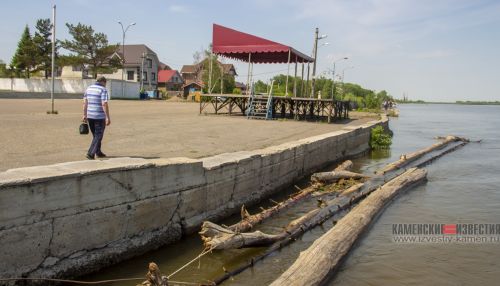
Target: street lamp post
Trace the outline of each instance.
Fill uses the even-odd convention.
[[[345,70],[354,68],[354,66],[350,66],[345,68],[342,70],[342,95],[341,99],[342,101],[345,93],[344,83],[344,79],[345,73],[344,75]]]
[[[315,37],[313,55],[314,60],[313,65],[312,78],[311,82],[312,82],[311,94],[312,92],[312,97],[315,97],[315,75],[316,71],[317,55],[318,41],[327,37],[327,35],[323,35],[319,36],[319,30],[320,29],[316,28],[315,33]]]
[[[140,89],[142,93],[144,81],[144,61],[146,57],[146,55],[144,51],[141,56],[141,69],[140,74],[141,72],[140,77],[141,81],[140,82]]]
[[[336,63],[342,60],[347,60],[348,58],[349,57],[344,57],[333,61],[333,65],[332,78],[332,93],[331,97],[333,101],[334,98],[335,80],[335,77]]]
[[[136,25],[136,23],[134,22],[130,24],[125,28],[124,27],[121,21],[118,21],[122,29],[122,71],[121,82],[122,98],[124,98],[124,78],[125,60],[125,37],[126,33],[130,27]]]

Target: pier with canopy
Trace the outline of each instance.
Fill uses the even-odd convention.
[[[245,95],[219,94],[202,94],[200,104],[200,112],[209,113],[209,106],[214,108],[210,111],[215,113],[242,114],[253,117],[262,117],[268,119],[275,118],[314,119],[320,119],[327,116],[329,122],[334,118],[348,118],[348,102],[342,102],[331,99],[323,99],[296,97],[297,91],[297,64],[302,64],[302,83],[304,75],[304,64],[312,63],[315,59],[302,53],[293,47],[219,25],[213,23],[212,53],[230,59],[242,61],[248,63],[248,68],[246,88],[247,92]],[[285,87],[285,96],[273,96],[272,91],[266,96],[252,95],[253,69],[254,64],[287,64],[287,73]],[[289,83],[290,63],[294,63],[294,72],[293,83]],[[212,84],[211,68],[210,67],[208,86],[210,92]],[[293,96],[289,96],[289,84],[293,84]],[[305,87],[301,86],[301,90]]]

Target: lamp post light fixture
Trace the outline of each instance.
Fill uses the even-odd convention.
[[[354,68],[354,66],[350,66],[345,68],[342,70],[342,95],[341,99],[342,101],[345,94],[344,81],[345,73],[344,75],[345,70]]]
[[[334,98],[335,81],[335,77],[336,63],[343,60],[347,60],[350,58],[346,57],[344,57],[333,61],[333,65],[332,78],[332,93],[331,97],[333,101]]]
[[[122,72],[121,84],[122,94],[122,98],[124,98],[124,79],[125,61],[125,37],[126,33],[130,27],[136,25],[136,23],[134,22],[130,24],[125,28],[124,27],[121,21],[118,21],[122,29]]]
[[[315,33],[315,38],[313,54],[313,58],[314,60],[313,65],[312,78],[311,82],[312,82],[311,92],[311,96],[314,97],[315,97],[315,77],[317,60],[317,56],[318,42],[319,40],[327,38],[327,35],[324,34],[324,35],[319,36],[319,30],[320,29],[316,28]]]

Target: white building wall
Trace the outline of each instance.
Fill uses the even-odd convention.
[[[51,79],[40,79],[0,78],[0,90],[9,90],[19,92],[51,92],[52,83]],[[122,96],[121,80],[108,79],[107,86],[111,98],[119,98],[138,99],[140,86],[138,82],[124,81],[124,95]],[[95,79],[55,79],[54,84],[54,93],[78,93],[83,94],[88,86],[94,83]]]

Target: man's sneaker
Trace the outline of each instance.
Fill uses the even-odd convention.
[[[90,155],[91,154],[86,154],[86,158],[89,160],[94,160],[95,159],[94,156]]]
[[[95,155],[99,158],[103,158],[107,157],[106,154],[105,154],[101,152],[100,152]]]

